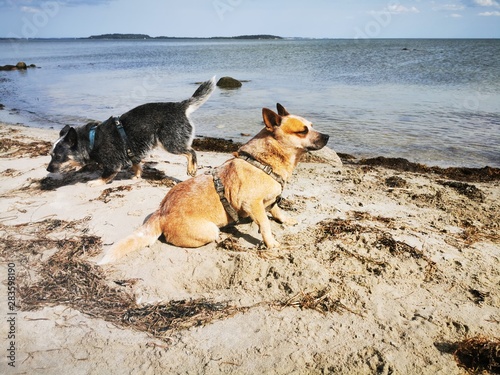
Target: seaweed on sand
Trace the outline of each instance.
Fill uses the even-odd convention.
[[[313,229],[314,241],[316,245],[329,240],[333,241],[338,240],[346,244],[350,244],[359,240],[366,234],[370,234],[374,240],[368,241],[363,245],[368,248],[374,248],[380,250],[387,249],[392,256],[408,256],[416,260],[423,260],[426,264],[426,269],[425,280],[429,282],[438,270],[436,264],[422,251],[401,241],[397,241],[390,233],[378,228],[374,226],[365,226],[360,223],[353,220],[336,219],[326,219],[317,223]],[[350,257],[358,259],[361,263],[373,265],[378,267],[376,272],[378,273],[387,268],[387,261],[382,259],[375,259],[366,255],[350,250],[338,243],[337,250]],[[370,215],[360,215],[355,212],[354,216],[360,219],[368,219],[386,224],[390,224],[390,220],[379,217],[375,218]]]
[[[5,137],[0,137],[0,157],[8,158],[21,157],[28,157],[32,158],[36,157],[49,155],[52,145],[50,142],[43,141],[21,142],[17,140],[11,138]]]
[[[331,297],[327,289],[324,289],[306,293],[304,292],[300,292],[284,302],[279,303],[279,306],[284,307],[294,307],[302,309],[309,309],[317,311],[323,314],[334,312],[340,313],[345,310],[360,316],[364,316],[362,314],[349,308],[338,299],[335,299]]]
[[[478,374],[487,371],[493,374],[500,374],[500,340],[496,339],[491,340],[483,336],[478,336],[466,339],[458,343],[456,351],[454,353],[455,360],[459,366],[474,374]]]
[[[103,270],[91,263],[74,256],[77,252],[72,248],[73,243],[69,243],[65,247],[50,257],[48,261],[42,265],[38,282],[20,288],[21,306],[22,310],[33,310],[45,306],[65,305],[90,315],[112,321],[130,305],[132,298],[120,290],[107,285]]]
[[[316,225],[315,231],[316,243],[320,243],[326,240],[331,238],[335,238],[344,237],[348,235],[354,235],[356,236],[368,230],[359,224],[355,223],[350,220],[336,219],[328,219],[320,222]]]
[[[225,318],[233,315],[242,310],[238,308],[231,307],[226,303],[218,302],[214,302],[204,299],[186,301],[188,300],[171,301],[166,303],[149,305],[129,308],[123,315],[122,320],[124,324],[133,326],[134,328],[142,331],[146,331],[158,337],[170,330],[178,330],[206,324],[214,320]]]
[[[176,185],[180,181],[172,177],[167,176],[164,171],[159,170],[153,166],[155,163],[150,162],[146,162],[143,166],[142,178],[147,181],[154,186],[161,186],[165,187],[170,188]]]
[[[430,167],[426,165],[417,163],[411,162],[403,158],[388,158],[380,156],[380,157],[359,160],[359,164],[373,166],[379,166],[395,170],[426,174],[434,174],[455,180],[473,182],[488,182],[500,180],[500,169],[486,166],[487,167],[479,168],[455,167],[443,168],[435,166]]]
[[[109,188],[104,189],[100,195],[96,200],[103,201],[101,202],[107,203],[106,204],[110,202],[112,198],[123,198],[125,194],[121,194],[120,192],[132,190],[132,186],[128,185],[124,185],[126,186],[121,186]]]
[[[242,143],[234,142],[232,140],[228,140],[220,138],[202,137],[204,138],[197,138],[193,140],[193,148],[197,151],[205,151],[216,152],[229,153],[236,152],[242,145]]]
[[[15,260],[21,270],[32,277],[23,278],[18,286],[19,304],[18,308],[25,311],[36,310],[46,306],[65,305],[90,316],[103,319],[120,327],[144,331],[163,339],[167,332],[201,325],[236,314],[242,310],[221,302],[213,302],[205,299],[174,301],[141,306],[136,303],[135,296],[116,286],[134,284],[135,280],[114,282],[107,279],[105,270],[85,259],[97,255],[102,249],[101,238],[81,233],[88,231],[85,227],[86,219],[73,222],[54,219],[49,219],[38,222],[9,226],[0,224],[0,228],[4,238],[0,245],[0,259]],[[50,237],[56,234],[68,236],[64,239],[55,239]],[[48,255],[51,254],[46,261],[39,261]]]
[[[475,200],[479,202],[483,202],[485,198],[484,193],[478,188],[476,186],[461,182],[453,181],[448,181],[438,180],[437,182],[442,185],[448,187],[452,188],[460,194],[465,196],[472,200]]]

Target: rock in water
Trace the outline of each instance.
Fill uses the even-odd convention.
[[[238,88],[242,86],[242,83],[238,80],[235,79],[231,77],[221,77],[217,83],[217,86],[221,88],[227,89],[231,89]]]

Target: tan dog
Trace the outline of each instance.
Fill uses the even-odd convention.
[[[267,108],[263,108],[263,119],[266,127],[239,149],[234,158],[229,160],[210,174],[201,175],[178,184],[169,191],[163,200],[159,209],[151,215],[147,221],[131,235],[112,246],[98,264],[105,264],[115,261],[128,253],[153,244],[163,232],[167,242],[180,247],[198,247],[219,239],[219,229],[240,218],[249,217],[258,224],[265,245],[269,248],[278,247],[279,243],[273,237],[267,211],[278,221],[287,224],[296,224],[296,221],[287,218],[276,203],[285,183],[291,176],[302,155],[309,150],[319,150],[327,144],[329,136],[318,132],[312,128],[312,123],[303,118],[289,114],[284,107],[278,104],[278,114]]]

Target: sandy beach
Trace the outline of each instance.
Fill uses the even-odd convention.
[[[90,168],[65,175],[49,175],[46,169],[52,142],[57,139],[58,131],[0,124],[0,349],[0,374],[257,374],[466,374],[472,367],[499,374],[500,306],[500,170],[444,170],[417,165],[401,160],[372,159],[365,162],[342,155],[343,164],[331,149],[307,157],[298,167],[283,193],[282,208],[300,224],[287,228],[273,221],[273,233],[282,246],[277,250],[264,250],[256,224],[246,221],[224,229],[220,241],[197,249],[177,248],[161,241],[103,268],[96,265],[104,250],[142,224],[176,182],[187,179],[185,158],[154,149],[146,160],[143,179],[135,182],[128,171],[121,172],[110,185],[92,188],[86,183],[99,174]],[[199,174],[231,158],[229,151],[210,151],[206,142],[198,142]],[[474,347],[496,349],[477,363],[467,350]]]

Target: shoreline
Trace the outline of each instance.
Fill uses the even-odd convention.
[[[411,172],[425,174],[433,174],[460,181],[477,182],[490,182],[500,180],[500,168],[491,167],[487,166],[479,168],[463,167],[449,167],[429,166],[425,164],[416,163],[404,158],[379,156],[368,158],[361,158],[345,153],[338,152],[336,153],[343,164],[361,165],[384,168],[402,172]],[[236,142],[220,138],[206,137],[202,136],[194,139],[193,148],[198,151],[227,152],[236,152],[242,143]],[[325,162],[325,160],[313,153],[307,153],[302,161],[309,162]]]
[[[374,166],[380,166],[399,171],[406,171],[424,173],[433,173],[461,181],[477,182],[486,181],[492,181],[500,179],[500,167],[494,167],[487,165],[471,167],[461,166],[442,166],[415,162],[406,158],[398,157],[388,157],[381,155],[375,155],[368,157],[342,152],[341,151],[336,153],[343,163],[352,164],[362,164]],[[194,148],[199,151],[230,152],[235,152],[242,143],[235,140],[202,135],[197,135],[194,141]],[[53,126],[31,126],[20,122],[16,123],[0,120],[0,125],[37,129],[56,132]],[[0,102],[0,111],[7,110]],[[18,119],[23,120],[25,116],[21,115]]]
[[[359,157],[346,153],[338,152],[336,153],[343,164],[363,165],[377,167],[377,166],[402,172],[410,172],[439,175],[454,180],[466,182],[490,182],[500,180],[500,168],[487,166],[481,167],[442,167],[434,165],[428,165],[414,162],[404,158],[379,156],[367,158]],[[193,148],[197,151],[203,151],[229,153],[235,152],[243,144],[230,139],[226,139],[207,136],[197,136],[193,142]],[[57,130],[38,127],[33,127],[23,124],[18,124],[4,123],[0,122],[0,125],[33,129],[39,129],[43,131],[52,131],[56,134]],[[322,162],[321,158],[316,158],[310,153],[305,156],[306,162]]]
[[[138,227],[159,204],[168,190],[179,181],[185,179],[185,158],[154,149],[145,161],[143,180],[133,182],[128,171],[121,172],[111,184],[92,189],[85,183],[96,176],[96,170],[89,169],[61,176],[47,174],[48,153],[59,131],[0,124],[0,273],[3,279],[13,274],[17,285],[15,326],[11,362],[0,359],[0,368],[9,369],[13,358],[17,371],[50,374],[71,368],[74,374],[99,373],[121,374],[136,370],[145,373],[261,373],[284,374],[321,373],[464,374],[468,365],[460,356],[462,345],[480,342],[498,346],[500,322],[500,183],[497,170],[485,172],[472,180],[458,181],[435,169],[399,159],[345,160],[342,166],[331,152],[313,153],[299,164],[283,193],[282,208],[300,223],[288,228],[274,222],[271,227],[282,247],[274,251],[261,251],[259,229],[249,221],[223,229],[220,242],[193,249],[181,249],[160,241],[107,267],[95,266],[103,250]],[[229,159],[234,142],[223,142],[224,153],[216,139],[198,139],[199,175]],[[7,307],[8,284],[1,282],[0,295]],[[484,369],[498,357],[474,365]],[[8,350],[11,344],[2,339],[0,343]]]

